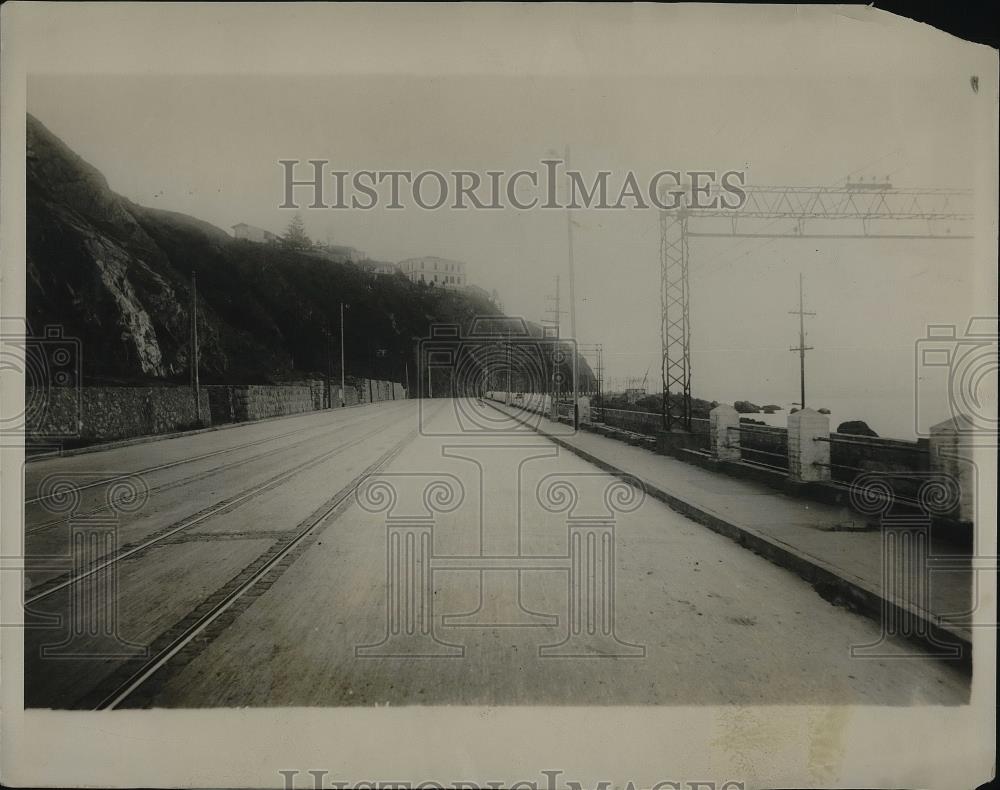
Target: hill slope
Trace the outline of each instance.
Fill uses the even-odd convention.
[[[67,335],[81,339],[85,382],[186,380],[189,360],[188,331],[191,273],[197,275],[202,380],[239,383],[271,381],[339,369],[339,303],[348,303],[345,342],[349,373],[404,381],[404,359],[414,372],[414,337],[426,337],[433,322],[453,322],[467,327],[474,316],[498,314],[490,302],[474,295],[415,285],[402,277],[376,277],[348,264],[336,263],[270,245],[235,240],[219,228],[185,215],[139,206],[111,191],[104,176],[29,115],[27,121],[27,303],[29,323],[37,333],[43,325],[60,324]]]

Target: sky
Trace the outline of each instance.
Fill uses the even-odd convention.
[[[898,187],[968,187],[977,176],[976,94],[954,76],[797,72],[792,68],[779,79],[732,71],[699,75],[304,75],[35,75],[28,79],[27,110],[106,176],[112,189],[141,204],[190,214],[225,229],[243,221],[280,233],[294,212],[277,208],[284,194],[280,159],[328,159],[338,169],[534,170],[540,159],[569,145],[574,170],[652,173],[665,169],[745,170],[748,184],[836,185],[848,178],[888,178]],[[693,395],[711,400],[745,399],[788,407],[798,399],[797,317],[798,276],[804,276],[808,339],[807,400],[843,419],[866,419],[880,434],[909,438],[914,431],[915,345],[930,324],[964,324],[976,309],[972,241],[737,239],[695,238],[690,242],[691,324]],[[426,211],[411,207],[403,211],[306,209],[300,212],[312,237],[357,247],[376,260],[431,255],[466,261],[469,281],[498,291],[507,313],[542,320],[558,274],[564,307],[569,299],[566,213],[559,211]],[[660,388],[659,226],[655,210],[575,211],[573,229],[578,343],[603,343],[607,380],[648,376],[650,391]],[[938,392],[940,420],[950,415]]]

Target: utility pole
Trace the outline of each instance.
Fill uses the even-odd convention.
[[[369,337],[367,344],[370,366],[369,370],[371,371],[368,380],[369,403],[375,403],[373,388],[373,376],[377,376],[377,364],[375,360],[376,358],[372,351],[371,339]]]
[[[490,373],[490,354],[492,353],[493,343],[485,343],[481,348],[483,357],[483,366],[482,364],[484,383],[482,387],[483,393],[481,397],[486,398],[491,390]],[[490,325],[491,331],[494,325],[491,321]]]
[[[340,397],[341,407],[346,406],[345,395],[345,370],[346,366],[345,351],[345,343],[344,334],[345,330],[344,317],[344,303],[340,302],[340,346],[341,368],[341,380]]]
[[[326,342],[326,374],[325,391],[323,401],[323,408],[333,408],[331,387],[332,379],[332,334],[328,323],[324,331]]]
[[[511,401],[511,359],[510,336],[510,327],[508,324],[507,332],[506,355],[507,376],[506,395],[506,405],[510,405]]]
[[[596,369],[595,373],[596,379],[596,383],[597,399],[600,404],[602,417],[603,420],[604,398],[604,383],[603,344],[596,344]]]
[[[799,345],[790,349],[792,352],[798,351],[800,358],[800,406],[803,410],[806,406],[805,389],[805,352],[814,348],[805,345],[804,316],[815,316],[816,312],[808,312],[804,310],[803,289],[803,278],[800,272],[799,279],[799,309],[796,311],[789,311],[790,314],[799,316]]]
[[[191,315],[191,385],[193,389],[196,411],[196,418],[200,426],[202,419],[200,396],[199,365],[199,350],[197,316],[197,292],[196,273],[192,270],[191,277],[191,305],[190,309]]]
[[[551,385],[552,389],[553,401],[557,403],[559,394],[557,370],[557,358],[555,351],[561,349],[561,315],[565,313],[560,307],[560,277],[556,274],[555,281],[555,291],[554,295],[547,295],[546,299],[552,302],[552,306],[545,311],[553,318],[545,319],[546,323],[552,325],[555,329],[556,343],[553,348],[552,384]]]
[[[569,277],[570,283],[569,287],[570,311],[570,331],[574,344],[572,351],[572,392],[573,398],[572,407],[574,429],[578,429],[578,370],[577,355],[575,345],[577,338],[574,263],[573,230],[572,210],[568,207],[571,201],[567,199],[568,262]],[[565,167],[568,172],[570,168],[570,150],[567,144],[565,151]],[[569,198],[570,191],[568,189],[566,198]]]

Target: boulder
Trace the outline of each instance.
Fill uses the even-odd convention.
[[[869,427],[864,421],[857,420],[841,422],[838,426],[836,432],[840,434],[870,437],[874,438],[878,438],[878,434]]]

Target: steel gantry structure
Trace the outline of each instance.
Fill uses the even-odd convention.
[[[887,181],[856,181],[830,187],[785,186],[744,186],[745,200],[738,209],[707,208],[719,194],[716,188],[698,194],[699,202],[694,202],[688,185],[686,205],[660,212],[662,397],[663,426],[668,430],[675,427],[691,430],[691,404],[689,240],[698,237],[833,239],[968,239],[971,235],[952,232],[951,223],[964,223],[972,219],[972,191],[955,189],[896,189]],[[707,229],[696,228],[704,219]]]

